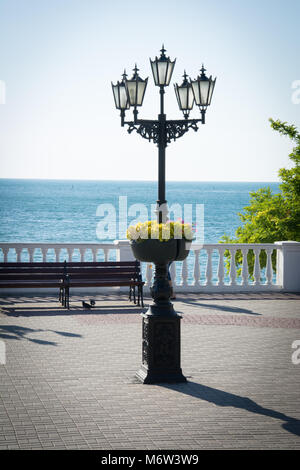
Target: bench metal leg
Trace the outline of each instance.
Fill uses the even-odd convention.
[[[135,286],[133,286],[133,292],[134,304],[136,304],[136,293]]]
[[[63,307],[64,304],[64,299],[65,295],[64,292],[64,288],[62,287],[60,287],[59,296],[59,301]]]
[[[137,292],[138,296],[137,301],[137,305],[140,306],[140,290],[138,285],[137,287]]]
[[[139,286],[139,295],[141,300],[141,304],[142,308],[144,308],[143,295],[143,286],[141,286],[143,285]]]
[[[65,287],[64,303],[64,307],[68,309],[69,309],[69,287]]]

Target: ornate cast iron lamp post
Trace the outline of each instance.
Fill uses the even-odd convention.
[[[201,74],[194,80],[189,79],[185,71],[183,77],[182,85],[174,84],[179,109],[183,112],[184,120],[167,120],[164,108],[164,101],[165,87],[169,86],[172,76],[176,60],[172,61],[165,54],[166,50],[163,45],[160,57],[150,61],[155,85],[159,87],[160,93],[160,113],[157,120],[150,120],[138,119],[138,112],[137,107],[142,106],[148,79],[143,80],[139,75],[137,66],[135,66],[132,78],[128,80],[125,70],[122,76],[122,80],[112,87],[116,108],[121,111],[121,126],[127,125],[129,134],[135,130],[139,135],[158,145],[158,185],[157,218],[159,223],[166,221],[168,211],[165,190],[165,150],[168,144],[183,136],[189,129],[198,130],[198,123],[204,124],[206,109],[211,103],[216,80],[206,76],[204,66],[201,69]],[[154,302],[143,316],[143,356],[142,365],[136,376],[144,383],[173,382],[185,382],[186,380],[182,373],[180,365],[180,322],[181,316],[176,313],[170,300],[171,291],[167,277],[168,271],[168,263],[177,259],[184,259],[188,253],[182,246],[183,240],[173,240],[169,247],[158,240],[147,240],[139,244],[133,244],[132,249],[136,258],[142,261],[153,261],[156,267],[152,295]],[[189,119],[189,114],[193,107],[194,101],[199,108],[202,117],[198,119]],[[133,107],[133,121],[125,121],[125,111]]]

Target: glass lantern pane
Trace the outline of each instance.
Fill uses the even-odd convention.
[[[193,107],[194,102],[194,98],[193,91],[191,86],[188,87],[187,100],[188,100],[187,105],[187,109],[191,110]]]
[[[207,106],[208,104],[208,98],[209,84],[209,80],[200,80],[200,102],[202,106]]]
[[[174,84],[174,88],[176,97],[178,104],[180,110],[181,108],[181,106],[179,96],[178,90],[177,87],[179,86]]]
[[[137,103],[135,103],[139,106],[141,106],[143,101],[144,94],[146,86],[146,82],[142,81],[140,81],[139,83],[138,81],[137,98]]]
[[[166,79],[168,64],[168,62],[164,61],[158,61],[158,84],[161,85],[165,85],[166,83]]]
[[[118,109],[120,108],[120,104],[118,90],[118,85],[112,85],[113,92],[115,103],[116,108]]]
[[[209,92],[208,97],[208,103],[210,106],[211,102],[211,101],[214,89],[216,78],[215,80],[211,80]]]
[[[188,106],[188,91],[187,87],[179,87],[178,89],[179,97],[181,105],[180,107],[182,110],[186,110]]]
[[[125,85],[120,85],[119,89],[120,105],[120,109],[128,109],[129,107],[128,98],[126,90]]]
[[[194,94],[194,98],[197,106],[198,105],[199,107],[200,103],[200,97],[199,84],[197,80],[191,83],[192,85],[193,92]]]
[[[126,86],[127,86],[127,90],[128,92],[130,105],[134,106],[136,103],[136,81],[127,81]]]
[[[175,63],[175,61],[173,62],[169,62],[168,67],[166,79],[166,85],[169,85],[172,75]]]
[[[158,76],[156,62],[154,61],[150,61],[151,63],[152,71],[155,84],[156,85],[160,84],[158,82]]]

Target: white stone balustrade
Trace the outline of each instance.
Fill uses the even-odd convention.
[[[191,252],[183,262],[172,263],[170,271],[175,292],[240,292],[263,291],[281,291],[300,292],[300,242],[277,242],[273,244],[207,244],[199,245],[193,243],[190,248]],[[153,271],[148,265],[146,269],[145,290],[151,285]],[[250,278],[247,256],[251,249],[254,256],[253,274]],[[238,273],[236,263],[231,261],[236,259],[237,252],[241,253],[243,259]],[[226,259],[224,254],[227,249],[230,253],[230,266],[228,274],[225,264]],[[260,255],[263,250],[266,256],[266,266],[263,270],[260,265]],[[276,250],[276,276],[273,272],[272,255]]]
[[[101,244],[71,243],[62,244],[54,243],[0,243],[0,253],[2,250],[2,262],[7,262],[14,261],[19,262],[23,261],[29,262],[36,261],[45,262],[64,261],[65,259],[70,261],[74,260],[79,261],[83,260],[90,261],[97,261],[95,260],[107,261],[110,255],[110,251],[115,251],[117,246],[113,243],[110,244],[106,243]]]
[[[283,241],[272,244],[190,244],[190,255],[182,262],[172,263],[170,272],[175,292],[240,292],[263,291],[281,291],[300,292],[300,242]],[[103,261],[112,260],[125,261],[134,259],[128,241],[120,240],[113,243],[68,243],[64,244],[44,243],[0,243],[0,262],[23,261],[33,261],[48,262],[68,260]],[[154,267],[148,263],[142,263],[145,291],[148,291],[153,279]],[[250,249],[254,254],[253,276],[249,277],[249,269],[247,257]],[[242,261],[239,271],[232,260],[236,259],[237,253],[242,254]],[[230,263],[229,272],[225,265],[225,249],[230,251]],[[266,267],[261,270],[260,261],[260,255],[263,250],[266,256]],[[272,253],[276,250],[276,276],[274,275],[272,265]]]

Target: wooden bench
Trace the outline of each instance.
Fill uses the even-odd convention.
[[[78,287],[114,287],[129,286],[129,300],[133,299],[136,304],[136,288],[137,290],[137,304],[144,307],[143,298],[143,287],[144,283],[141,276],[140,264],[138,261],[118,262],[50,262],[46,263],[36,262],[18,262],[0,263],[0,288],[59,288],[59,300],[65,308],[69,308],[70,289]]]

